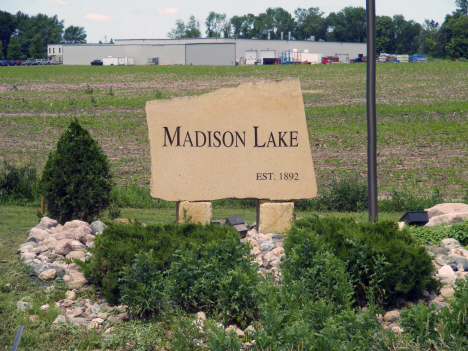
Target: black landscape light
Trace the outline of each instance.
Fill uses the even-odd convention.
[[[426,211],[411,211],[407,212],[401,217],[399,221],[407,223],[408,225],[412,225],[423,226],[427,223],[429,222],[428,212]]]
[[[233,226],[236,231],[243,237],[247,234],[248,230],[243,219],[239,216],[231,216],[226,219],[225,224],[226,225]]]

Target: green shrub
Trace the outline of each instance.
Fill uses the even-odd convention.
[[[152,251],[138,254],[131,266],[125,267],[120,280],[121,302],[129,306],[130,310],[140,315],[150,315],[157,314],[168,307],[168,301],[187,312],[196,312],[202,310],[227,320],[243,321],[252,319],[255,312],[258,295],[257,288],[259,277],[256,271],[258,267],[250,262],[251,257],[245,255],[246,247],[240,243],[238,235],[233,235],[227,238],[195,246],[182,251],[178,249],[172,256],[172,262],[169,270],[164,270],[161,263]]]
[[[285,248],[287,258],[282,266],[285,283],[289,284],[294,281],[303,281],[305,289],[310,293],[314,300],[318,300],[322,299],[328,303],[333,303],[345,308],[350,307],[352,301],[353,289],[350,277],[346,271],[345,263],[335,256],[332,249],[327,245],[321,242],[319,237],[315,234],[309,235],[302,233],[294,237],[295,245],[288,245]]]
[[[177,250],[186,250],[192,246],[226,238],[232,235],[237,235],[232,227],[210,225],[204,226],[197,224],[188,224],[178,225],[170,224],[141,226],[135,222],[131,225],[116,224],[112,223],[105,229],[103,234],[96,236],[94,247],[90,249],[94,256],[83,263],[78,262],[83,269],[84,273],[98,285],[102,287],[102,291],[109,302],[116,303],[120,302],[120,293],[119,280],[122,276],[122,272],[127,266],[131,266],[137,254],[141,252],[148,252],[153,251],[157,270],[164,271],[170,268],[173,258],[173,253]]]
[[[42,183],[45,194],[44,199],[49,215],[61,223],[74,219],[78,219],[89,222],[97,218],[109,205],[112,180],[109,161],[96,141],[92,139],[88,131],[81,127],[76,119],[69,124],[67,129],[60,138],[55,149],[50,153],[42,174]]]
[[[121,207],[142,208],[174,208],[175,206],[174,202],[171,202],[159,199],[156,199],[151,196],[149,187],[141,187],[137,185],[133,184],[131,185],[125,185],[122,187],[117,187],[112,190],[111,194],[111,198],[113,202],[117,205]]]
[[[395,223],[388,221],[383,221],[376,223],[363,222],[358,224],[352,218],[341,218],[313,216],[307,219],[296,221],[285,241],[284,247],[287,256],[291,255],[297,246],[302,244],[305,238],[319,237],[316,245],[329,245],[335,254],[345,265],[354,286],[356,302],[363,306],[370,292],[374,298],[385,304],[396,303],[399,298],[410,300],[417,298],[425,287],[437,287],[436,281],[431,277],[434,268],[430,257],[422,246],[417,245],[407,229],[400,231]],[[385,296],[385,301],[381,299]]]
[[[355,212],[365,211],[368,207],[368,199],[367,180],[357,173],[355,174],[348,174],[342,177],[341,179],[333,178],[330,184],[322,188],[315,199],[308,199],[295,201],[295,206],[296,210],[305,211],[311,210],[318,211]]]
[[[455,239],[459,241],[461,245],[468,245],[468,221],[465,222],[453,224],[450,226],[438,225],[433,227],[419,226],[412,226],[408,228],[410,232],[415,241],[421,245],[439,245],[441,240],[445,238],[451,238]]]
[[[385,212],[393,212],[416,211],[421,211],[427,208],[429,208],[444,202],[442,195],[439,190],[440,189],[435,188],[430,196],[421,195],[412,193],[406,189],[397,190],[395,189],[392,191],[390,199],[383,200],[379,201],[379,210]]]
[[[371,307],[365,313],[359,310],[352,310],[322,299],[316,300],[305,287],[303,280],[299,281],[295,280],[288,284],[282,284],[278,286],[273,282],[267,282],[261,285],[261,302],[259,306],[260,312],[258,322],[254,322],[255,330],[255,350],[314,350],[318,351],[327,350],[381,350],[385,349],[378,334],[380,328],[375,316],[375,309]]]
[[[0,203],[16,203],[21,204],[33,202],[38,202],[40,199],[40,187],[38,174],[35,165],[27,165],[19,166],[12,164],[5,160],[4,159],[3,166],[0,170]]]
[[[225,239],[203,244],[186,251],[179,250],[174,254],[174,258],[168,274],[169,289],[171,294],[171,299],[187,312],[195,312],[202,310],[209,313],[215,313],[224,320],[250,321],[255,315],[258,296],[257,285],[260,281],[257,273],[258,265],[251,262],[252,257],[246,253],[246,247],[240,243],[239,238],[234,235]]]

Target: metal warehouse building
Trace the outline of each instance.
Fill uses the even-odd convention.
[[[253,64],[258,61],[263,62],[262,58],[277,58],[281,52],[297,50],[299,52],[319,53],[325,56],[338,56],[341,62],[350,62],[346,60],[358,57],[358,54],[366,54],[366,43],[322,42],[308,41],[280,40],[237,39],[231,38],[198,38],[194,39],[116,39],[114,44],[60,44],[48,45],[48,59],[57,60],[69,65],[89,65],[91,61],[108,57],[133,57],[136,65],[144,65],[156,58],[161,65],[212,65],[229,66],[238,63]]]

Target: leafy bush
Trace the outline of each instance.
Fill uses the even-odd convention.
[[[286,284],[290,284],[294,281],[303,281],[305,289],[310,293],[314,300],[321,300],[339,305],[344,308],[350,307],[352,301],[353,289],[349,274],[346,272],[345,263],[335,256],[332,249],[327,245],[322,243],[317,235],[299,235],[294,238],[296,245],[289,245],[285,248],[287,256],[287,260],[282,265],[284,279]]]
[[[395,303],[400,298],[410,300],[419,297],[422,290],[429,286],[433,288],[437,286],[431,275],[434,269],[430,257],[422,246],[417,245],[407,229],[400,231],[395,223],[388,221],[383,221],[376,223],[356,223],[352,218],[319,218],[319,215],[306,219],[296,221],[285,241],[284,248],[288,258],[308,238],[318,241],[315,245],[329,245],[334,254],[343,262],[354,286],[356,302],[362,306],[368,298],[369,292],[373,295],[372,299],[377,299],[384,303]],[[385,300],[381,300],[384,294]]]
[[[135,222],[131,225],[116,224],[112,223],[105,229],[103,234],[96,236],[94,247],[90,249],[94,256],[82,263],[78,262],[86,275],[102,288],[104,295],[110,302],[115,303],[120,302],[120,293],[119,280],[122,276],[122,272],[127,266],[131,266],[137,254],[141,252],[148,252],[152,249],[156,264],[155,269],[164,271],[170,268],[173,258],[173,253],[177,250],[186,250],[192,246],[223,239],[233,235],[237,235],[232,227],[210,225],[204,226],[197,224],[188,224],[178,225],[170,224],[141,226]]]
[[[96,141],[92,139],[88,131],[81,127],[76,119],[69,124],[67,129],[60,138],[55,149],[50,153],[42,174],[42,183],[45,194],[44,199],[49,215],[61,223],[74,219],[78,219],[89,222],[97,218],[109,205],[112,180],[109,161]]]
[[[29,202],[36,202],[40,200],[40,187],[38,174],[35,165],[26,165],[20,166],[14,165],[5,160],[3,162],[3,166],[0,170],[0,203],[16,203],[23,204]]]
[[[256,311],[256,305],[258,297],[257,286],[259,279],[257,272],[258,265],[251,263],[252,256],[246,254],[246,247],[239,242],[239,238],[233,236],[225,239],[203,244],[186,251],[178,250],[174,255],[174,259],[168,274],[171,297],[184,311],[195,312],[201,310],[210,313],[216,312],[218,316],[225,320],[247,321],[253,318]]]
[[[321,211],[354,212],[365,211],[368,207],[368,199],[367,180],[357,173],[355,174],[348,174],[341,178],[342,179],[333,178],[330,184],[323,188],[315,199],[308,199],[295,201],[295,207],[297,210],[306,211],[310,210]]]
[[[379,201],[379,210],[386,212],[420,211],[432,207],[436,205],[444,202],[442,195],[439,190],[440,189],[435,188],[432,192],[431,196],[420,195],[412,193],[409,190],[405,189],[398,190],[394,189],[391,194],[391,198],[389,199]]]
[[[409,227],[409,231],[416,242],[421,245],[439,245],[441,240],[445,238],[451,238],[455,239],[459,241],[461,245],[468,245],[468,221],[464,221],[466,222],[453,224],[450,226],[439,225],[432,227],[420,226],[413,226]]]
[[[261,302],[259,306],[260,312],[257,324],[254,321],[255,331],[255,340],[256,350],[315,350],[319,351],[326,350],[381,350],[385,349],[378,334],[380,328],[375,316],[375,310],[372,306],[364,313],[359,310],[352,310],[322,299],[316,300],[305,286],[304,280],[299,281],[295,280],[288,284],[282,284],[278,286],[273,282],[267,282],[261,285],[262,291]]]
[[[148,253],[140,253],[131,266],[126,267],[122,273],[121,286],[122,303],[128,305],[131,310],[141,315],[155,314],[167,307],[168,301],[187,312],[194,312],[202,310],[208,313],[213,313],[226,320],[234,319],[238,321],[251,319],[256,310],[257,296],[257,285],[259,281],[256,264],[251,264],[251,257],[245,255],[246,247],[240,243],[238,235],[233,235],[225,239],[198,245],[185,250],[177,250],[172,256],[172,262],[169,270],[161,270],[162,265],[152,251]]]

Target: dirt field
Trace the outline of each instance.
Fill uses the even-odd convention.
[[[222,88],[267,79],[281,79],[287,77],[297,77],[301,80],[313,158],[320,187],[326,185],[332,177],[348,172],[357,172],[366,177],[367,144],[364,65],[332,65],[328,66],[266,67],[158,67],[158,72],[151,67],[99,67],[101,72],[94,67],[0,67],[0,76],[4,76],[0,85],[0,158],[13,162],[35,162],[40,170],[49,152],[72,117],[77,117],[99,142],[111,160],[118,183],[135,183],[148,186],[150,169],[149,158],[149,146],[144,108],[146,100],[197,95]],[[448,197],[461,198],[468,187],[468,152],[466,136],[468,132],[468,68],[465,63],[378,64],[377,88],[378,138],[378,167],[380,195],[385,196],[394,188],[404,187],[427,194],[436,186]]]

